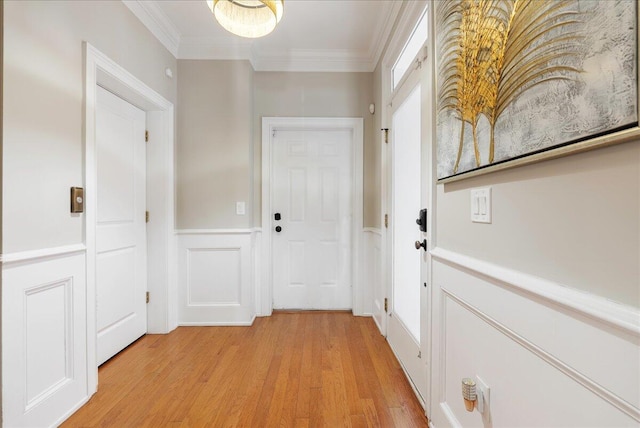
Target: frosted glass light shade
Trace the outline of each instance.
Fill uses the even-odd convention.
[[[283,12],[284,0],[207,0],[208,5],[217,20],[223,28],[232,33],[243,37],[252,38],[256,38],[264,36],[272,32],[281,19]]]

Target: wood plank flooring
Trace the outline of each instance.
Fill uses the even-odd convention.
[[[298,313],[276,313],[270,317],[256,319],[253,327],[181,327],[167,335],[146,335],[100,367],[98,391],[88,403],[61,426],[68,427],[363,427],[427,427],[427,419],[395,357],[371,318],[353,317],[350,313],[330,312],[302,312]]]

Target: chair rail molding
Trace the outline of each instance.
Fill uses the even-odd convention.
[[[580,313],[599,321],[605,322],[640,337],[640,310],[629,306],[614,302],[604,298],[567,287],[561,284],[470,257],[465,255],[438,247],[432,250],[431,254],[433,258],[458,268],[462,268],[475,274],[484,276],[500,282],[503,286],[511,288],[536,296]]]
[[[0,257],[0,263],[2,263],[4,268],[6,268],[14,264],[27,262],[44,261],[44,260],[72,255],[78,253],[82,253],[86,251],[86,246],[83,244],[73,244],[64,246],[27,251],[1,254]]]

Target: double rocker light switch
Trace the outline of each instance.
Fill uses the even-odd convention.
[[[478,223],[491,223],[491,190],[490,186],[485,188],[481,188],[471,189],[470,196],[471,194],[471,221]]]

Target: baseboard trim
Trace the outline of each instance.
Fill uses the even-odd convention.
[[[6,268],[14,264],[39,262],[54,258],[70,256],[79,253],[84,253],[87,247],[83,244],[74,244],[71,245],[34,250],[21,252],[9,253],[0,255],[0,261]]]
[[[595,320],[612,325],[636,336],[640,336],[640,310],[594,295],[567,287],[561,284],[470,257],[465,255],[437,247],[430,252],[434,260],[442,262],[456,268],[497,281],[507,287],[515,289],[570,309]]]
[[[461,428],[462,426],[455,416],[453,412],[446,402],[444,402],[439,404],[443,413],[450,425],[455,428]]]
[[[93,393],[86,397],[84,398],[74,406],[54,423],[51,427],[57,427],[60,425],[76,412],[88,402],[93,395]]]
[[[213,327],[236,326],[252,326],[256,318],[256,315],[252,315],[254,316],[248,321],[224,322],[179,322],[178,325],[180,327],[195,327],[200,326]]]
[[[240,228],[236,229],[181,229],[175,230],[175,235],[227,235],[250,234],[259,231],[257,228]]]

